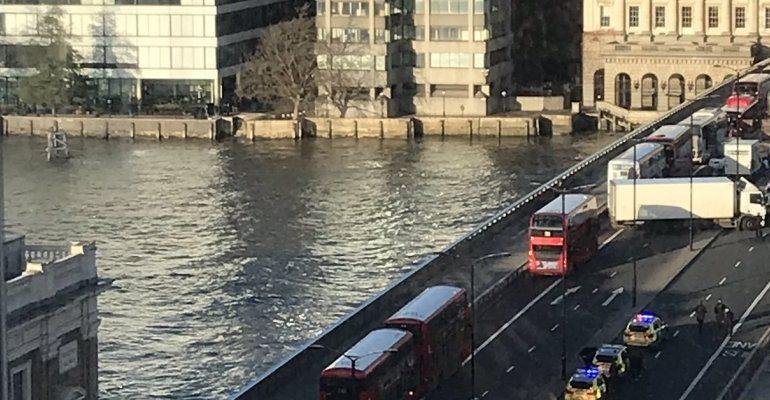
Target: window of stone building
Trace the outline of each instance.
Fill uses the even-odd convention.
[[[688,6],[684,7],[682,7],[681,12],[681,24],[683,28],[691,28],[692,26],[692,7]]]
[[[31,387],[31,362],[28,362],[18,367],[11,369],[10,396],[10,400],[31,400],[32,396]]]
[[[718,28],[719,24],[719,18],[718,7],[714,6],[710,6],[709,8],[708,6],[708,27],[711,28]]]
[[[483,0],[474,0],[474,14],[478,14],[476,15],[482,14],[482,16],[485,12],[485,3],[487,3]]]
[[[629,26],[632,27],[638,27],[639,25],[639,7],[637,6],[630,6],[629,9]]]
[[[655,9],[655,27],[665,27],[665,7],[663,6],[656,6]]]
[[[765,27],[766,29],[770,29],[770,7],[766,8],[765,9]]]
[[[735,10],[735,28],[745,28],[746,26],[746,22],[745,7],[736,7]]]
[[[609,27],[610,25],[610,17],[606,11],[604,6],[600,6],[600,23],[601,27]]]
[[[316,0],[316,14],[320,16],[320,15],[324,15],[325,11],[325,0]]]

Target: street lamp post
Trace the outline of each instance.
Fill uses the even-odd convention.
[[[504,89],[501,93],[503,100],[503,114],[507,113],[507,106],[506,99],[507,93]]]
[[[442,116],[445,117],[446,117],[446,91],[442,90],[441,92],[442,96]]]
[[[475,351],[476,347],[475,334],[476,329],[475,294],[475,267],[479,264],[491,259],[507,257],[511,256],[511,253],[507,252],[499,252],[485,255],[476,259],[471,263],[470,280],[471,302],[470,306],[471,316],[471,391],[471,399],[476,400],[475,389]]]
[[[637,146],[638,140],[632,140],[633,148],[633,156],[631,173],[633,174],[633,206],[632,211],[634,214],[634,227],[638,218],[637,214],[636,193],[637,177],[638,173],[637,168]],[[637,260],[636,253],[632,251],[633,279],[632,290],[633,294],[632,299],[632,306],[637,307]]]
[[[7,335],[7,289],[5,271],[6,273],[6,267],[4,243],[4,231],[2,227],[4,226],[4,191],[3,187],[4,180],[2,151],[0,154],[0,400],[7,400],[9,395],[8,380],[8,366]]]
[[[562,316],[561,359],[561,379],[566,382],[567,378],[567,345],[566,341],[567,319],[567,271],[566,264],[563,268],[564,272],[562,276]],[[559,188],[552,189],[561,196],[562,233],[562,238],[564,238],[567,227],[564,217],[566,210],[566,194],[569,192],[563,188],[563,182],[559,182]]]

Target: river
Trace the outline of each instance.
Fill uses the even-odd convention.
[[[97,241],[99,275],[115,279],[115,287],[100,296],[100,399],[219,399],[234,391],[389,283],[428,252],[438,250],[500,208],[616,138],[607,134],[525,141],[519,138],[452,139],[428,138],[421,141],[345,139],[243,143],[169,142],[70,140],[74,159],[58,164],[45,162],[44,140],[26,137],[4,137],[6,229],[27,235],[27,243],[61,243],[77,239]]]

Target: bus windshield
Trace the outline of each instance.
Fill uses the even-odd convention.
[[[533,226],[537,228],[561,229],[563,222],[561,216],[555,215],[534,215]]]

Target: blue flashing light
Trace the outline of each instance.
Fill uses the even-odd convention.
[[[647,313],[641,313],[636,315],[636,320],[643,323],[647,324],[651,324],[655,319],[655,315]]]
[[[582,375],[585,376],[590,379],[594,379],[600,374],[600,370],[596,367],[589,367],[585,368],[579,368],[577,372]]]

